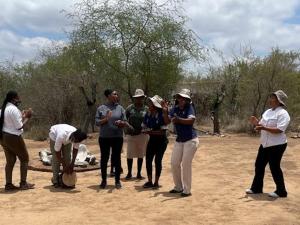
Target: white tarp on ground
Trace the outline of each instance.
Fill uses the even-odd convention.
[[[77,156],[75,162],[75,166],[80,166],[95,165],[96,163],[96,157],[89,152],[86,145],[80,143]],[[52,154],[49,150],[45,149],[39,152],[40,161],[41,160],[42,161],[44,165],[49,165],[50,167],[52,160]]]

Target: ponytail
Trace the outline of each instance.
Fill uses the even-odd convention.
[[[0,124],[0,139],[2,139],[3,133],[4,118],[4,114],[7,103],[12,101],[12,100],[18,96],[17,92],[15,91],[9,91],[6,95],[6,97],[3,102],[1,109]]]

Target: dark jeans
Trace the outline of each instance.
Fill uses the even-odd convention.
[[[282,144],[284,145],[278,145],[265,148],[264,149],[262,145],[260,145],[258,152],[258,153],[255,164],[255,174],[251,188],[252,192],[259,193],[263,192],[263,181],[265,172],[265,168],[268,163],[269,163],[270,168],[273,179],[276,185],[276,190],[275,192],[280,196],[286,196],[287,194],[286,190],[282,171],[280,167],[280,163],[285,150],[286,150],[287,144]]]
[[[162,162],[163,156],[168,144],[168,140],[166,136],[153,136],[155,135],[151,136],[150,137],[147,147],[146,154],[146,166],[148,179],[152,179],[152,162],[155,156],[155,177],[158,179],[160,177],[162,169]]]
[[[17,156],[20,162],[20,172],[21,182],[26,182],[27,178],[28,165],[29,159],[29,155],[24,141],[22,137],[23,136],[12,135],[14,134],[3,133],[3,137],[2,138],[1,143],[3,147],[6,159],[5,173],[6,177],[6,183],[12,183],[12,173],[16,160]]]
[[[115,168],[115,181],[118,182],[120,181],[121,158],[121,152],[123,144],[123,139],[122,137],[104,138],[99,137],[99,142],[101,157],[101,161],[100,161],[102,180],[106,181],[107,177],[107,164],[109,159],[110,153],[110,147],[112,150],[112,156],[111,154],[112,159],[112,163]]]

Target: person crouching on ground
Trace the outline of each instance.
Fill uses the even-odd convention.
[[[1,111],[0,124],[0,141],[2,146],[4,150],[6,161],[5,172],[6,180],[5,191],[9,191],[18,189],[25,190],[34,188],[34,184],[28,183],[27,180],[27,173],[28,169],[29,155],[24,141],[22,137],[23,130],[24,124],[31,118],[32,112],[31,108],[22,112],[18,109],[18,105],[21,103],[20,98],[17,92],[13,91],[9,91],[6,96],[2,105]],[[12,182],[12,174],[15,163],[17,156],[20,162],[20,186],[16,187]]]
[[[74,169],[75,160],[77,156],[79,145],[83,140],[87,139],[87,134],[76,128],[70,125],[66,124],[58,124],[51,127],[49,135],[50,141],[50,147],[52,154],[52,171],[53,173],[52,182],[55,188],[60,187],[59,177],[60,167],[61,163],[63,168],[63,173],[71,174]],[[73,153],[71,151],[73,147]],[[71,158],[72,155],[72,160]]]
[[[163,108],[161,104],[164,102],[160,96],[156,95],[153,97],[148,99],[148,104],[149,110],[147,114],[145,115],[143,125],[142,124],[143,129],[143,133],[149,134],[150,138],[147,146],[146,153],[146,165],[148,181],[142,186],[145,188],[152,188],[156,189],[159,188],[159,179],[161,174],[162,168],[162,162],[163,156],[168,144],[167,133],[166,135],[168,120],[168,108],[166,107]],[[152,162],[155,156],[155,180],[153,184],[152,176]]]
[[[132,177],[132,170],[133,158],[138,158],[137,163],[137,174],[136,179],[143,179],[141,172],[143,161],[145,154],[149,137],[149,135],[142,133],[142,124],[145,116],[148,110],[148,107],[144,105],[144,101],[146,96],[144,95],[144,91],[140,89],[137,89],[134,96],[132,96],[133,100],[133,104],[129,105],[126,110],[126,115],[128,122],[129,126],[125,129],[127,136],[127,160],[128,172],[126,178],[129,181]]]
[[[250,122],[255,126],[255,130],[261,131],[261,143],[258,152],[255,164],[255,175],[250,189],[246,189],[246,194],[257,194],[263,192],[263,182],[265,170],[266,165],[269,163],[270,168],[273,179],[276,185],[276,190],[268,194],[269,196],[274,198],[283,197],[287,197],[287,192],[285,186],[284,179],[282,171],[280,167],[280,163],[287,146],[287,139],[285,131],[288,126],[290,121],[290,117],[288,113],[284,107],[286,107],[284,100],[288,97],[282,90],[278,90],[270,95],[269,102],[271,108],[264,112],[260,121],[254,116],[250,116]]]
[[[170,119],[174,125],[177,135],[176,141],[174,147],[171,158],[171,166],[173,177],[174,187],[169,193],[181,193],[181,197],[186,197],[191,195],[192,171],[192,161],[199,145],[199,141],[196,132],[193,127],[196,118],[194,108],[191,103],[190,90],[188,89],[183,89],[175,95],[177,104],[171,110],[169,116]]]

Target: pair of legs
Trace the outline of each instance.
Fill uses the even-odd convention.
[[[282,144],[284,145],[278,145],[265,148],[264,149],[262,145],[260,145],[257,156],[255,164],[255,174],[251,188],[251,190],[255,193],[262,193],[263,191],[263,181],[265,172],[265,168],[268,163],[269,163],[270,168],[273,179],[276,185],[276,188],[275,193],[280,197],[285,197],[287,196],[287,192],[285,186],[284,179],[282,171],[280,167],[280,163],[285,150],[286,150],[287,144]]]
[[[132,178],[132,171],[133,159],[131,158],[127,158],[127,161],[128,173],[126,177],[126,179],[128,179]],[[143,158],[138,158],[137,161],[137,179],[142,179],[141,172],[143,162]]]
[[[57,187],[59,186],[59,181],[60,163],[58,161],[54,147],[55,143],[54,141],[50,139],[50,148],[52,155],[52,171],[53,175],[52,180],[53,185]],[[62,157],[66,165],[70,165],[71,161],[71,158],[72,144],[70,143],[71,144],[63,145],[61,151]]]
[[[132,170],[133,158],[138,158],[137,161],[137,179],[142,179],[141,171],[143,162],[143,158],[144,158],[147,146],[149,139],[149,135],[145,134],[139,134],[137,135],[128,135],[127,138],[127,159],[128,173],[126,177],[126,179],[130,179],[132,176]]]
[[[163,156],[168,144],[168,140],[166,136],[150,136],[150,138],[147,146],[146,155],[146,165],[148,181],[144,184],[144,188],[155,187],[153,188],[158,188],[159,186],[159,179],[161,174],[162,168],[162,162]],[[152,171],[152,164],[154,158],[155,164],[155,180],[153,184]]]
[[[175,143],[171,158],[171,167],[172,171],[173,179],[175,186],[173,190],[171,190],[171,193],[179,193],[181,192],[185,194],[190,195],[191,193],[192,171],[192,161],[194,157],[194,155],[197,150],[199,143],[198,137],[193,139],[185,142],[175,142]]]
[[[5,174],[6,178],[6,182],[5,189],[8,190],[16,189],[16,188],[12,183],[12,175],[13,169],[17,158],[17,156],[20,162],[20,188],[23,189],[28,189],[33,188],[34,184],[31,184],[27,182],[27,173],[28,169],[29,155],[24,141],[22,137],[23,136],[12,135],[14,134],[3,133],[1,143],[3,147],[6,159]]]
[[[115,169],[115,183],[117,188],[121,187],[120,179],[121,165],[121,152],[123,144],[123,137],[104,138],[100,137],[99,138],[99,143],[101,156],[101,160],[100,161],[102,181],[100,186],[101,188],[105,188],[107,183],[107,165],[109,158],[110,153],[110,149],[112,149],[112,153],[111,155],[112,159],[112,163]]]

